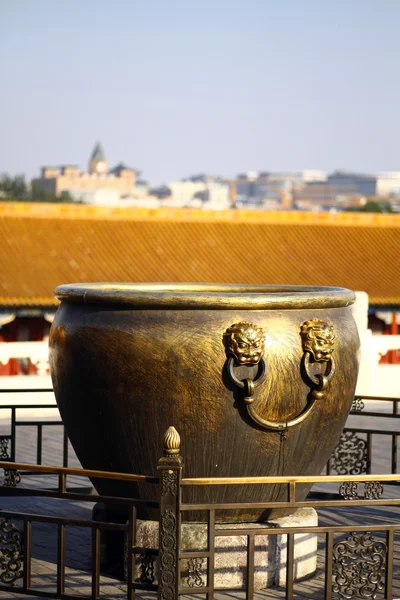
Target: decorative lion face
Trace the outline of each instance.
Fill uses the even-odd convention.
[[[301,328],[301,333],[303,348],[304,352],[310,352],[314,361],[319,362],[326,362],[330,360],[334,349],[334,342],[335,336],[333,328],[334,327],[319,319],[315,318],[304,323]]]
[[[265,332],[261,327],[253,323],[247,321],[234,324],[225,331],[224,338],[225,345],[228,353],[234,355],[239,365],[256,365],[262,357],[265,343]]]

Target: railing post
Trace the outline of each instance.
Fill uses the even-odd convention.
[[[159,460],[158,467],[160,479],[160,515],[159,538],[159,565],[158,588],[158,600],[178,600],[178,594],[180,575],[179,559],[180,545],[180,527],[181,517],[180,513],[181,493],[181,481],[183,465],[180,453],[180,436],[174,427],[169,427],[163,438],[163,457]]]

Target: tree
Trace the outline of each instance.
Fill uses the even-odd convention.
[[[367,201],[365,205],[356,208],[352,207],[344,210],[351,212],[386,213],[393,213],[393,210],[391,204],[387,202],[382,202],[378,200],[372,199]]]
[[[24,175],[17,175],[13,178],[6,173],[0,174],[0,196],[7,199],[12,200],[28,200],[28,190],[25,179]]]
[[[15,201],[42,202],[70,203],[83,204],[83,201],[75,201],[68,191],[62,192],[61,196],[56,196],[53,192],[47,191],[39,185],[33,183],[29,191],[24,175],[17,175],[12,177],[7,173],[2,173],[0,176],[0,200]]]
[[[33,183],[30,195],[29,200],[35,202],[40,202],[73,203],[75,202],[69,193],[70,192],[63,192],[61,196],[56,196],[52,191],[47,191],[39,185]]]
[[[390,213],[394,212],[390,204],[372,200],[369,200],[364,206],[361,210],[364,212],[373,212]]]

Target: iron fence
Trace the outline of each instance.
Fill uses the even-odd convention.
[[[0,404],[0,410],[2,414],[9,413],[10,424],[8,433],[0,432],[0,460],[8,460],[15,461],[17,454],[17,432],[23,428],[34,428],[36,433],[33,440],[34,448],[30,449],[29,461],[35,456],[36,465],[42,464],[44,447],[43,438],[44,431],[51,427],[57,427],[60,431],[58,441],[62,455],[61,464],[65,467],[69,466],[72,457],[76,465],[77,459],[69,443],[67,432],[61,419],[50,419],[42,416],[46,411],[57,409],[57,404]],[[332,474],[349,475],[373,472],[373,449],[376,438],[381,435],[390,442],[390,463],[385,471],[394,474],[398,473],[398,464],[400,459],[398,455],[400,431],[392,429],[383,429],[379,424],[376,428],[360,427],[345,427],[339,441],[326,466],[326,474]],[[349,415],[364,419],[371,417],[378,419],[399,419],[400,398],[382,398],[374,396],[355,396]],[[51,387],[41,389],[10,389],[0,390],[0,394],[5,393],[35,393],[52,392]],[[378,402],[383,406],[390,406],[390,410],[385,412],[368,410],[368,402]],[[40,416],[28,419],[19,417],[20,411],[26,410],[37,411]]]
[[[397,469],[397,434],[396,430],[346,428],[332,458],[328,474],[308,477],[196,478],[184,478],[179,436],[165,435],[163,455],[153,469],[158,475],[139,475],[92,471],[77,468],[42,465],[43,429],[53,421],[34,419],[27,420],[37,430],[35,464],[16,462],[16,430],[21,426],[17,411],[27,405],[0,407],[11,411],[11,430],[3,438],[12,442],[7,457],[2,456],[3,481],[0,487],[0,499],[9,496],[47,499],[63,504],[69,503],[125,507],[122,523],[93,514],[91,519],[70,517],[67,510],[58,514],[34,514],[27,510],[0,510],[0,593],[70,600],[84,597],[96,600],[103,597],[102,554],[107,536],[120,535],[125,584],[116,583],[120,595],[132,600],[136,591],[157,594],[160,600],[175,600],[186,594],[199,594],[213,600],[215,593],[237,591],[238,585],[220,584],[219,558],[228,552],[224,540],[241,540],[241,579],[247,599],[251,600],[257,592],[260,553],[266,555],[268,548],[280,549],[281,571],[270,580],[263,574],[267,588],[262,597],[294,599],[297,585],[303,598],[383,598],[390,600],[400,596],[400,529]],[[217,485],[232,486],[274,485],[286,487],[286,499],[275,502],[220,503],[187,501],[186,494],[191,488],[201,486],[210,489]],[[263,510],[295,511],[309,508],[335,515],[335,524],[277,526],[272,523],[220,524],[220,511]],[[91,575],[85,597],[68,584],[68,560],[67,536],[74,527],[86,530],[90,533],[89,560],[85,571]],[[37,559],[34,555],[36,528],[40,526],[54,526],[56,533],[54,591],[48,591],[37,585]],[[87,483],[92,480],[112,479],[152,487],[154,500],[150,502],[137,498],[94,495],[87,490]],[[363,408],[354,403],[352,413],[369,417],[398,418],[398,399],[369,398],[355,398],[355,403],[365,401]],[[301,535],[316,540],[315,558],[317,571],[308,574],[315,585],[299,582],[296,571],[299,560],[298,551]],[[371,474],[374,435],[389,435],[392,470],[390,474]],[[183,537],[186,515],[203,512],[204,522],[195,536],[197,546],[188,547]],[[156,511],[154,536],[140,534],[140,520],[137,515],[144,507]],[[298,488],[305,485],[334,487],[335,493],[317,498],[311,495],[299,500]],[[392,403],[390,414],[365,410],[370,400]],[[30,476],[45,477],[54,484],[51,489],[40,483],[31,484]],[[76,479],[82,480],[82,485],[72,489],[67,483]],[[362,437],[364,444],[354,441],[354,434]],[[43,409],[55,406],[34,405]]]
[[[373,396],[356,396],[351,407],[350,415],[362,421],[373,418],[373,422],[378,425],[374,427],[362,426],[355,427],[345,426],[337,446],[333,452],[326,466],[326,473],[344,475],[370,474],[375,471],[374,466],[374,456],[383,446],[386,460],[385,473],[398,474],[399,455],[398,455],[400,430],[382,428],[381,422],[386,419],[399,419],[399,408],[400,398],[384,398]],[[379,403],[386,411],[368,410],[368,403]]]
[[[14,488],[14,496],[42,497],[55,499],[123,506],[127,517],[123,523],[57,516],[0,510],[0,591],[47,598],[76,599],[83,596],[67,592],[65,583],[66,553],[66,530],[71,527],[88,528],[91,533],[91,589],[88,598],[96,599],[100,598],[100,576],[101,532],[120,532],[124,533],[126,552],[126,580],[127,584],[126,597],[131,599],[135,590],[156,590],[153,580],[146,577],[144,568],[141,576],[135,579],[132,572],[134,558],[138,555],[142,557],[148,557],[149,549],[135,544],[137,513],[138,506],[156,509],[160,506],[157,501],[145,501],[141,499],[89,494],[85,492],[70,492],[67,487],[67,477],[92,478],[98,480],[115,479],[119,481],[153,485],[159,482],[158,477],[129,474],[124,474],[58,467],[2,462],[4,476],[0,495],[6,495],[9,488]],[[56,590],[50,592],[42,589],[36,589],[32,584],[32,527],[33,523],[50,524],[57,526]],[[44,474],[56,476],[58,482],[56,488],[51,490],[34,487],[19,487],[23,481],[24,475],[32,473]],[[158,550],[150,550],[152,556],[158,556]]]
[[[12,394],[12,395],[31,394],[54,393],[52,388],[14,388],[9,389],[0,389],[0,423],[5,421],[8,416],[9,424],[9,433],[0,432],[0,460],[8,460],[15,461],[17,450],[17,433],[20,428],[26,428],[28,427],[36,429],[36,445],[35,456],[36,464],[42,464],[43,452],[43,432],[45,428],[52,427],[60,428],[62,432],[62,445],[63,451],[62,462],[63,466],[68,467],[68,438],[67,433],[61,418],[53,419],[43,418],[43,416],[38,416],[32,419],[19,418],[20,411],[27,410],[36,412],[40,415],[47,411],[56,409],[58,413],[58,408],[55,402],[51,404],[38,403],[34,404],[1,403],[1,395]]]
[[[101,597],[100,573],[101,539],[106,532],[122,532],[125,540],[126,585],[123,596],[132,600],[136,591],[157,592],[159,600],[174,600],[185,594],[201,593],[211,600],[218,591],[236,591],[238,586],[217,586],[215,568],[221,548],[216,543],[217,539],[226,538],[245,539],[245,558],[243,580],[247,600],[254,598],[257,548],[257,539],[261,536],[285,542],[285,565],[284,598],[293,600],[296,581],[296,546],[300,536],[323,538],[324,575],[319,577],[321,595],[312,598],[377,598],[380,592],[389,600],[399,588],[397,579],[399,546],[395,538],[400,531],[398,516],[400,497],[385,497],[385,488],[391,488],[394,475],[224,478],[184,478],[182,457],[179,453],[179,442],[172,447],[164,440],[164,454],[158,464],[159,477],[3,462],[3,469],[14,474],[13,478],[4,479],[1,491],[10,486],[16,487],[15,493],[67,500],[124,505],[128,510],[127,519],[123,523],[0,510],[0,591],[45,598],[76,599],[84,596],[68,592],[66,585],[66,532],[71,527],[88,528],[91,532],[90,589],[85,597],[97,600]],[[321,509],[385,508],[390,510],[378,525],[366,516],[363,524],[312,525],[275,527],[269,523],[230,524],[222,526],[218,521],[219,512],[253,509],[289,509],[293,511],[311,507]],[[184,502],[185,491],[194,486],[219,486],[279,485],[287,487],[287,499],[277,502],[217,503]],[[55,590],[50,592],[35,588],[32,577],[33,526],[37,523],[52,524],[57,528],[57,546]],[[160,500],[150,502],[135,498],[121,498],[68,492],[67,481],[69,476],[97,479],[111,479],[155,486],[154,497]],[[183,515],[193,511],[206,512],[206,523],[202,525],[206,538],[206,547],[188,548],[182,542]],[[341,500],[298,500],[298,487],[311,483],[330,483],[338,486]],[[158,510],[159,540],[152,541],[144,535],[137,539],[138,526],[137,510],[144,506]],[[19,488],[23,481],[25,472],[48,473],[57,477],[58,484],[54,490]]]
[[[398,411],[400,400],[399,398],[390,397],[370,396],[362,396],[356,395],[354,399],[351,407],[350,414],[355,415],[378,417],[382,417],[382,412],[365,410],[368,406],[368,402],[373,402],[386,403],[391,405],[390,411],[384,414],[386,418],[400,417]],[[364,403],[367,402],[367,405]]]

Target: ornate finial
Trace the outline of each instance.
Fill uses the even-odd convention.
[[[163,436],[163,440],[164,454],[167,455],[174,455],[179,454],[180,450],[180,436],[174,426],[170,426]]]

